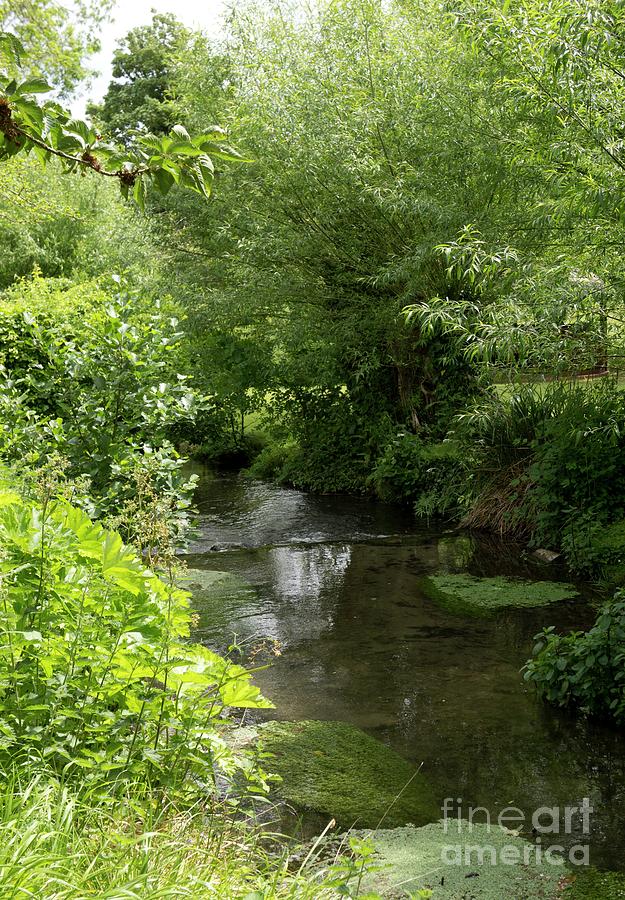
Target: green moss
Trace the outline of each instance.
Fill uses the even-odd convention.
[[[562,900],[625,900],[625,874],[618,872],[603,872],[593,869],[580,870],[572,877],[571,882],[563,892]]]
[[[361,834],[375,847],[374,863],[381,869],[365,876],[363,888],[389,898],[405,897],[420,890],[432,890],[432,900],[532,900],[550,900],[559,896],[558,883],[565,871],[564,863],[552,864],[536,859],[533,845],[496,825],[491,827],[475,823],[470,832],[468,821],[459,836],[455,823],[450,823],[447,834],[441,821],[421,828],[401,828]],[[504,847],[513,855],[512,864],[502,862],[501,852]],[[477,847],[484,853],[480,857]]]
[[[385,824],[425,823],[439,816],[438,805],[426,778],[394,751],[353,726],[338,722],[303,721],[294,723],[270,722],[261,728],[261,738],[264,749],[275,755],[266,764],[267,769],[281,776],[282,781],[277,788],[277,793],[297,808],[313,810],[336,819],[342,826],[376,827],[382,819]]]
[[[553,582],[532,582],[500,576],[488,578],[481,578],[467,574],[451,574],[423,577],[419,583],[426,596],[455,611],[477,615],[483,615],[508,607],[537,607],[579,596],[576,588],[572,584]]]

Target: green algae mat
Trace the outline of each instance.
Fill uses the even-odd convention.
[[[410,823],[420,824],[437,819],[441,812],[427,779],[402,757],[391,749],[353,726],[339,722],[303,721],[299,722],[269,722],[258,729],[263,749],[273,755],[264,762],[265,769],[280,776],[282,780],[276,787],[277,794],[297,808],[312,810],[336,820],[342,827],[377,827],[381,822],[386,826]]]
[[[407,827],[359,834],[375,847],[373,862],[378,869],[365,875],[362,886],[363,891],[374,892],[387,900],[419,896],[418,891],[431,891],[432,900],[554,900],[563,896],[561,891],[570,873],[564,862],[551,863],[536,857],[534,845],[498,826],[474,824],[469,832],[469,823],[465,822],[466,829],[458,834],[455,821],[449,821],[447,833],[443,821],[418,828]]]
[[[536,582],[502,576],[482,578],[468,574],[447,574],[434,576],[424,576],[419,581],[419,587],[427,597],[455,612],[473,615],[487,615],[506,608],[533,608],[578,597],[579,593],[573,585],[568,583],[544,581]]]

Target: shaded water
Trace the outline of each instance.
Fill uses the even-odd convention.
[[[277,707],[271,715],[283,719],[319,718],[348,721],[378,738],[421,767],[441,797],[462,798],[463,808],[484,806],[494,817],[509,804],[521,808],[528,818],[540,806],[576,806],[587,796],[592,805],[591,861],[596,865],[625,868],[625,738],[616,731],[555,711],[539,703],[523,683],[519,670],[530,653],[533,635],[548,623],[566,629],[591,623],[594,613],[585,599],[535,609],[509,610],[488,619],[469,618],[445,610],[419,592],[419,575],[463,571],[479,575],[509,574],[538,579],[562,578],[562,573],[527,561],[517,545],[477,539],[417,525],[408,511],[353,498],[315,496],[233,476],[215,478],[206,472],[196,495],[201,514],[201,534],[188,555],[189,566],[231,572],[254,586],[203,610],[197,637],[220,649],[233,638],[249,647],[273,640],[281,653],[255,679]],[[576,843],[580,837],[558,835],[556,843]]]

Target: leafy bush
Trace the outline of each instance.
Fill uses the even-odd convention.
[[[564,391],[560,385],[550,386],[543,390],[542,386],[523,385],[515,387],[513,394],[493,392],[473,408],[457,417],[453,435],[474,459],[474,495],[464,523],[469,527],[476,527],[529,538],[533,530],[533,521],[526,497],[529,486],[529,468],[533,460],[537,442],[547,420],[560,415],[566,399]]]
[[[622,518],[625,499],[625,395],[609,382],[591,387],[579,387],[568,392],[567,400],[558,417],[546,419],[534,443],[534,457],[529,472],[531,486],[528,495],[528,506],[533,522],[533,542],[538,545],[562,547],[571,566],[578,571],[589,572],[594,569],[592,555],[586,552],[598,527],[608,525]]]
[[[540,695],[554,705],[579,709],[589,714],[609,719],[621,725],[625,722],[625,593],[621,592],[610,602],[603,606],[593,627],[587,632],[576,632],[566,635],[558,635],[551,626],[537,636],[532,658],[526,663],[524,679],[535,684]]]
[[[57,370],[57,356],[66,341],[75,341],[79,335],[86,336],[96,325],[110,296],[102,282],[95,279],[74,283],[66,279],[44,278],[36,272],[32,277],[22,279],[0,295],[0,361],[8,379],[20,387],[32,408],[39,413],[54,416],[59,414],[60,386],[53,375]]]
[[[289,483],[293,472],[297,471],[299,464],[298,460],[302,453],[293,443],[271,443],[261,450],[247,470],[247,475],[252,478],[276,481],[280,483]]]
[[[460,417],[455,436],[476,457],[475,498],[464,524],[520,535],[529,539],[533,545],[561,549],[569,566],[576,572],[597,575],[604,565],[601,537],[604,529],[622,518],[625,499],[625,396],[610,379],[598,384],[523,386],[511,396],[494,396],[475,410]]]
[[[212,786],[216,765],[229,773],[248,769],[248,762],[230,751],[220,736],[219,717],[224,708],[269,706],[249,680],[248,673],[202,646],[185,642],[192,617],[186,593],[176,588],[171,570],[166,581],[154,575],[118,535],[92,522],[82,511],[62,502],[26,503],[13,493],[0,494],[0,532],[2,587],[0,647],[0,758],[44,762],[66,773],[81,772],[85,778],[142,779],[146,784],[171,783],[181,785],[189,775],[206,788]]]
[[[281,476],[282,480],[297,487],[319,492],[364,492],[380,446],[388,440],[391,427],[390,419],[375,399],[366,400],[356,391],[350,394],[342,390],[319,390],[302,391],[287,398],[283,397],[276,401],[278,406],[288,410],[287,426],[299,452],[289,452]]]
[[[168,431],[175,422],[192,419],[199,404],[186,376],[178,374],[179,349],[183,336],[176,319],[154,304],[148,304],[133,292],[121,288],[95,311],[83,290],[74,309],[75,290],[56,291],[42,278],[21,287],[19,312],[0,314],[0,332],[5,327],[5,365],[0,383],[0,407],[5,425],[0,446],[3,459],[25,468],[41,465],[53,450],[62,454],[69,462],[68,476],[88,478],[97,515],[116,514],[136,495],[137,478],[150,474],[154,491],[176,498],[172,506],[174,529],[179,536],[187,526],[186,518],[194,482],[182,476],[182,461],[168,439]],[[48,300],[51,313],[47,313],[41,303]]]
[[[463,496],[468,478],[468,467],[459,454],[457,446],[453,442],[437,443],[425,443],[420,435],[400,432],[386,447],[382,455],[378,460],[369,481],[381,499],[394,502],[414,502],[417,515],[425,516],[455,513],[463,506]]]
[[[377,462],[370,478],[371,483],[379,497],[384,500],[404,502],[414,502],[424,490],[428,464],[427,451],[419,434],[399,433],[386,447]]]
[[[621,519],[609,525],[602,525],[591,512],[585,519],[581,517],[568,524],[563,535],[562,544],[567,559],[572,568],[593,575],[610,584],[622,584],[625,578],[625,519]]]

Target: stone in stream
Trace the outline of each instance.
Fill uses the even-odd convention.
[[[200,633],[203,629],[228,628],[237,620],[240,607],[256,595],[255,589],[243,579],[232,573],[221,571],[198,569],[187,569],[179,579],[179,586],[192,594],[192,606],[199,615],[199,627],[194,630]]]
[[[198,569],[189,568],[179,578],[180,586],[192,593],[194,598],[201,599],[207,596],[211,598],[222,596],[228,597],[244,590],[249,596],[249,591],[254,590],[243,579],[231,573],[222,571]]]
[[[480,578],[469,574],[446,574],[448,575],[424,576],[419,581],[419,587],[426,596],[454,612],[476,615],[487,615],[501,609],[513,607],[518,608],[538,607],[580,596],[573,584],[544,581],[536,582],[502,576]]]
[[[543,548],[538,548],[532,552],[532,556],[533,556],[540,561],[546,563],[552,563],[557,560],[561,557],[561,553],[547,549]]]
[[[436,819],[440,814],[437,801],[425,776],[392,749],[349,724],[340,722],[307,720],[296,722],[269,722],[258,727],[258,737],[263,750],[273,755],[262,763],[265,770],[280,776],[282,780],[275,789],[278,796],[300,810],[312,810],[335,820],[342,826],[375,827],[380,823],[391,826],[408,823],[421,824]]]
[[[535,845],[496,824],[490,825],[473,823],[469,831],[469,821],[460,821],[463,826],[459,834],[457,820],[453,819],[445,823],[441,821],[418,828],[407,827],[369,832],[352,832],[352,836],[360,838],[376,850],[371,862],[378,871],[366,872],[361,885],[362,893],[369,891],[389,900],[420,896],[419,891],[431,891],[432,900],[544,900],[552,900],[562,897],[561,888],[569,871],[564,861],[552,853],[553,863],[544,858],[544,847],[538,855]]]

